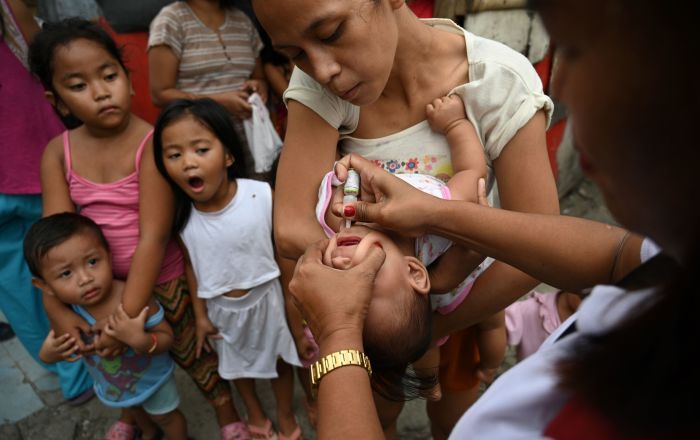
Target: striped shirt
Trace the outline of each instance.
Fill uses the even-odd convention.
[[[184,1],[177,1],[163,8],[151,23],[148,44],[149,48],[160,45],[169,46],[179,61],[176,85],[177,90],[197,94],[211,94],[238,90],[251,76],[263,44],[255,27],[249,18],[240,10],[232,8],[227,10],[224,22],[216,31],[207,27]]]
[[[144,148],[151,136],[152,130],[147,134],[137,149],[135,157],[135,171],[127,176],[113,182],[105,183],[96,183],[78,175],[72,168],[72,163],[69,139],[69,131],[65,131],[63,135],[64,158],[66,169],[66,177],[71,199],[81,214],[91,219],[100,226],[110,247],[114,277],[126,280],[139,239],[139,165]],[[160,273],[157,279],[157,285],[169,281],[184,273],[184,262],[182,252],[175,241],[171,240],[167,246]]]

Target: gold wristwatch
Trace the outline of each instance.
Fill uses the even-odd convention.
[[[371,378],[372,370],[369,358],[363,353],[357,350],[340,350],[325,356],[310,366],[310,372],[312,388],[312,392],[315,398],[319,385],[321,379],[327,374],[335,369],[345,366],[353,365],[362,367],[366,369]]]

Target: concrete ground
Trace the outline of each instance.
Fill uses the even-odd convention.
[[[68,406],[62,398],[57,379],[37,364],[26,352],[17,339],[13,338],[0,344],[0,440],[37,439],[75,440],[101,439],[108,427],[118,418],[118,411],[104,407],[96,398],[79,407]],[[176,372],[176,378],[181,397],[181,408],[186,416],[190,435],[199,440],[219,438],[213,411],[188,378],[179,368]],[[592,183],[584,179],[576,184],[570,192],[561,199],[562,214],[586,217],[606,222],[612,222],[610,215],[603,205],[601,196]],[[399,420],[399,439],[431,439],[428,421],[425,411],[425,401],[407,402]],[[315,439],[315,433],[308,423],[301,400],[304,392],[296,385],[294,406],[296,414],[303,430],[305,439]],[[274,405],[269,382],[262,381],[257,385],[267,413],[274,420]],[[244,407],[238,399],[235,404],[242,414]],[[503,369],[513,364],[510,356]],[[0,313],[0,321],[4,321],[3,317]]]

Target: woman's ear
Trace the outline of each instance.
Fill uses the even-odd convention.
[[[409,273],[409,278],[411,286],[417,293],[424,294],[428,294],[430,291],[430,281],[427,268],[416,258],[411,256],[405,256]]]
[[[405,5],[405,0],[389,0],[390,5],[393,10],[399,9],[400,7]]]
[[[226,166],[227,168],[231,166],[232,166],[235,161],[234,156],[233,158],[232,154],[227,151],[225,154]]]

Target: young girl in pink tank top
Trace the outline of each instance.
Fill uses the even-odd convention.
[[[151,139],[152,127],[130,112],[132,89],[128,73],[115,42],[97,25],[78,19],[69,19],[49,26],[38,34],[30,49],[31,70],[42,80],[46,95],[58,112],[65,116],[71,115],[81,121],[82,125],[50,140],[42,159],[41,172],[44,217],[59,212],[80,212],[100,225],[109,243],[113,256],[114,276],[126,280],[122,304],[129,315],[136,317],[154,295],[164,307],[166,318],[173,327],[176,339],[170,354],[187,371],[216,410],[223,438],[243,438],[247,435],[233,405],[229,387],[217,374],[218,357],[210,348],[198,359],[194,354],[194,316],[184,274],[183,256],[171,233],[174,207],[172,190],[155,167]],[[95,348],[100,355],[109,355],[124,349],[122,344],[100,332],[101,322],[91,326],[55,298],[44,295],[44,303],[56,334],[70,333],[83,352],[94,348],[81,342],[80,332],[95,333]],[[108,438],[134,438],[134,427],[127,413],[108,433]]]

